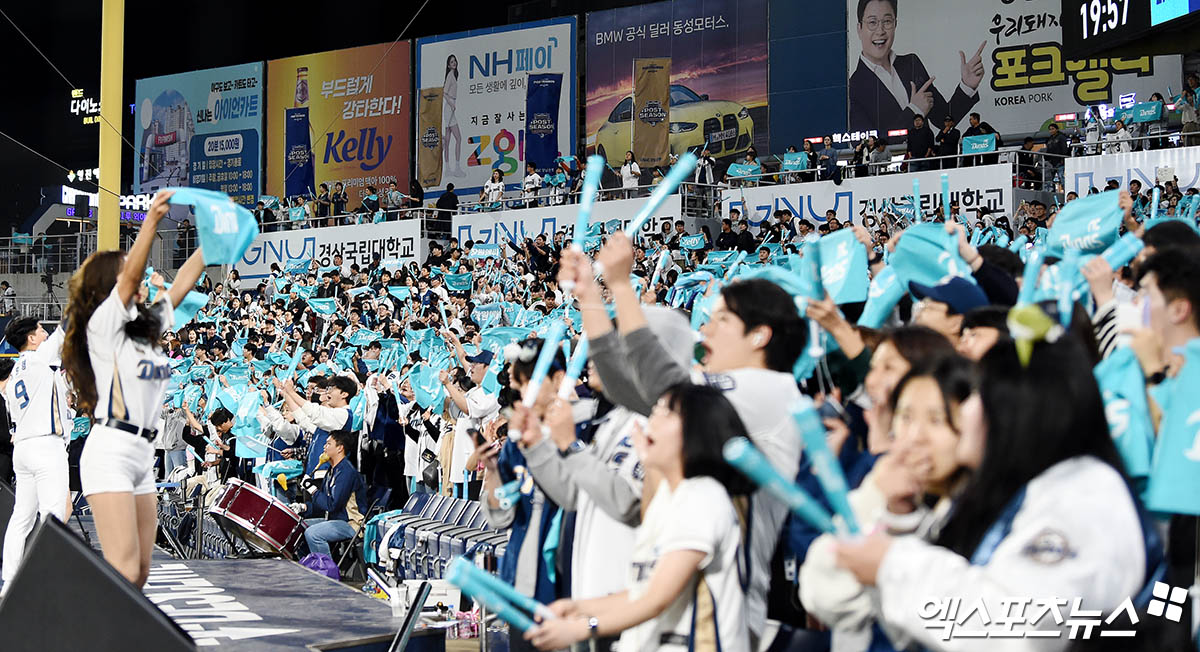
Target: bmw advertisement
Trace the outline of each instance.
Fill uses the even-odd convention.
[[[645,60],[657,59],[656,65],[669,70],[668,106],[665,111],[670,155],[675,156],[689,150],[697,150],[708,144],[711,155],[728,163],[741,158],[751,146],[760,153],[768,152],[768,45],[767,0],[677,0],[588,13],[587,23],[586,72],[586,123],[588,152],[603,155],[611,166],[619,166],[627,150],[633,150],[638,161],[643,159],[632,143],[659,142],[634,135],[643,124],[636,119],[644,103],[635,98],[635,70],[640,59],[643,79],[646,73]],[[648,160],[657,159],[657,152],[646,152]]]

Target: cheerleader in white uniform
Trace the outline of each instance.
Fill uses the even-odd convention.
[[[198,248],[179,270],[172,288],[160,293],[151,308],[137,303],[136,299],[157,226],[168,210],[169,193],[157,193],[130,252],[113,251],[92,253],[69,282],[69,303],[63,320],[68,324],[63,352],[63,367],[78,397],[79,412],[91,413],[95,421],[81,458],[81,482],[93,512],[104,558],[139,588],[148,576],[156,523],[153,439],[171,370],[168,359],[160,350],[161,333],[173,327],[173,311],[199,279],[205,264]]]

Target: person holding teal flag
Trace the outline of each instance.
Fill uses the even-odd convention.
[[[1044,237],[1048,255],[1062,258],[1065,249],[1075,249],[1082,253],[1100,253],[1117,240],[1122,223],[1132,211],[1132,199],[1128,192],[1109,191],[1080,198],[1070,202],[1059,211],[1052,227]]]
[[[816,245],[820,248],[821,274],[821,283],[837,305],[865,301],[868,296],[868,269],[866,248],[857,238],[853,229],[843,229],[838,232],[821,237]]]

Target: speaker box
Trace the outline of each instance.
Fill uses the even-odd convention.
[[[139,649],[160,652],[195,651],[195,645],[191,638],[93,550],[54,518],[44,520],[37,528],[22,565],[0,604],[0,630],[4,637],[3,649],[7,652],[43,652],[49,650],[88,650],[92,652],[126,652]]]
[[[81,194],[75,196],[75,217],[79,219],[87,219],[90,214],[90,199],[85,195]]]

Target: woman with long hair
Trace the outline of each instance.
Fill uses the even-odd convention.
[[[591,638],[620,635],[620,650],[675,650],[684,646],[737,652],[750,650],[743,585],[745,499],[753,488],[722,457],[722,448],[729,439],[748,436],[741,419],[722,391],[710,386],[683,384],[671,388],[656,402],[645,430],[635,425],[634,440],[646,472],[645,485],[651,498],[637,531],[626,591],[590,600],[560,600],[549,607],[559,618],[546,621],[524,635],[540,649],[560,649]]]
[[[153,440],[171,370],[168,359],[160,350],[160,334],[173,326],[173,312],[205,270],[201,249],[196,249],[180,269],[171,288],[160,294],[149,308],[135,301],[158,225],[167,212],[170,192],[156,194],[130,252],[112,251],[92,253],[69,280],[69,302],[64,317],[67,326],[62,365],[77,395],[78,412],[93,415],[94,423],[80,461],[82,488],[92,509],[104,557],[117,571],[140,588],[147,578],[156,530],[156,518]]]
[[[1087,355],[1073,337],[1047,342],[1045,331],[1035,334],[1032,355],[1020,355],[1017,342],[998,343],[979,362],[980,390],[961,405],[962,432],[957,458],[973,470],[933,543],[914,537],[893,538],[882,533],[837,545],[837,560],[862,583],[877,586],[881,621],[893,642],[902,636],[932,650],[966,649],[971,643],[944,637],[922,608],[929,596],[953,596],[969,609],[981,601],[990,609],[1002,609],[1003,598],[1026,595],[1036,601],[1071,596],[1086,608],[1110,613],[1127,598],[1144,607],[1151,587],[1165,570],[1158,536],[1130,487],[1107,423],[1103,401]],[[976,630],[1009,632],[1062,626],[1052,617],[1022,627],[1007,627],[994,618],[988,623],[967,611],[955,623]],[[1070,642],[1065,636],[1042,641],[1048,651],[1061,649]]]
[[[443,111],[443,118],[445,134],[443,140],[443,161],[448,164],[450,160],[449,142],[453,136],[455,142],[454,157],[454,167],[444,166],[447,175],[464,178],[465,174],[461,167],[461,132],[456,116],[457,92],[457,83],[459,75],[457,57],[451,53],[447,58],[445,69],[443,92],[443,102],[445,107]]]

